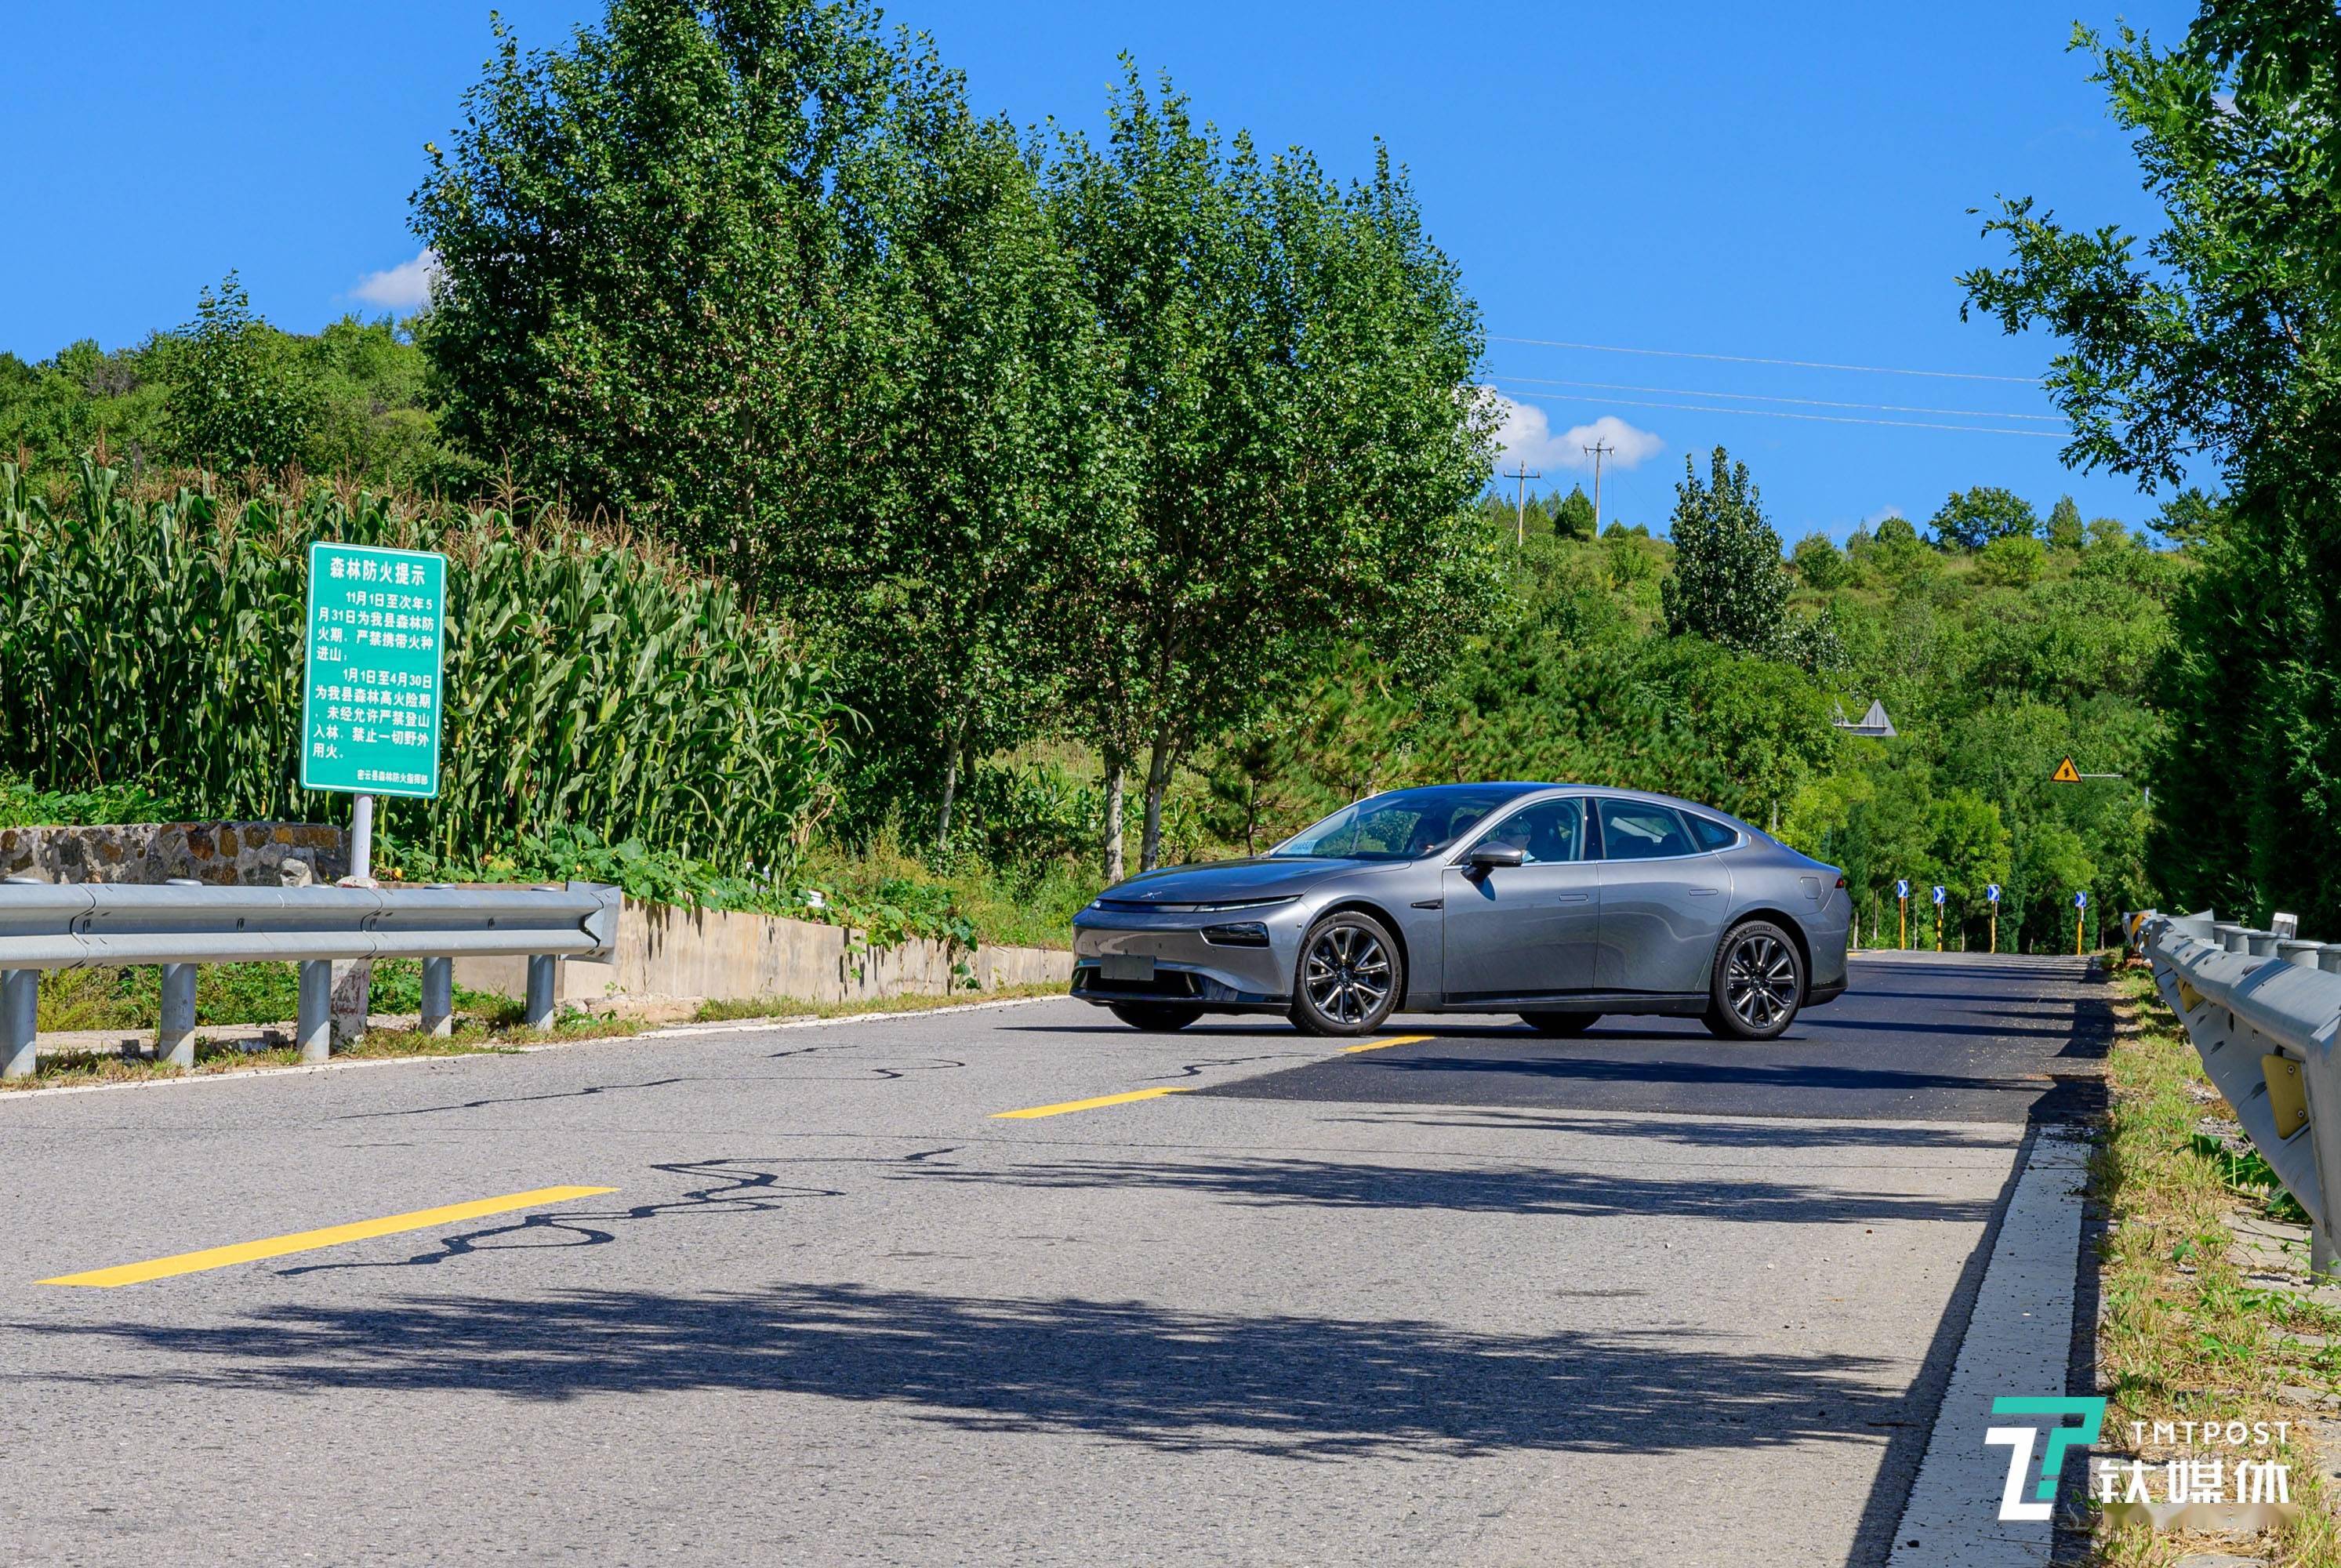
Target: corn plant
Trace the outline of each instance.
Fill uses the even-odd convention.
[[[230,504],[194,490],[142,501],[123,494],[116,472],[85,459],[70,500],[54,507],[9,464],[0,464],[0,764],[54,792],[144,782],[206,816],[314,820],[346,811],[341,800],[298,788],[306,548],[315,539],[443,551],[450,557],[441,794],[434,801],[386,803],[385,832],[445,860],[481,861],[523,835],[572,827],[732,870],[768,870],[793,860],[827,804],[842,750],[828,672],[800,658],[784,627],[751,616],[729,586],[689,576],[645,550],[544,516],[524,528],[503,512],[420,506],[318,486]]]

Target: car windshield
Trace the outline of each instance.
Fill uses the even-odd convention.
[[[1439,785],[1395,792],[1360,802],[1302,831],[1268,852],[1273,857],[1343,858],[1382,861],[1414,859],[1443,850],[1483,820],[1493,810],[1523,793],[1515,785]]]

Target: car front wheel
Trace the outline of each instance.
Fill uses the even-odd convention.
[[[1290,1018],[1304,1033],[1333,1036],[1360,1035],[1379,1028],[1394,1009],[1402,993],[1403,974],[1394,938],[1380,923],[1361,913],[1343,911],[1326,917],[1310,929],[1302,944]]]
[[[1788,934],[1769,921],[1748,921],[1729,930],[1718,946],[1712,973],[1709,1007],[1704,1019],[1711,1033],[1727,1039],[1768,1040],[1781,1034],[1795,1019],[1804,996],[1805,974],[1798,949]]]

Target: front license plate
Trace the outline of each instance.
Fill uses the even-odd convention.
[[[1101,956],[1101,978],[1109,981],[1152,982],[1156,976],[1156,959],[1150,955],[1105,954]]]

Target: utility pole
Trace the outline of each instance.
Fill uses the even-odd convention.
[[[1603,457],[1617,449],[1604,440],[1598,439],[1594,444],[1581,447],[1581,451],[1593,457],[1595,484],[1594,506],[1596,514],[1594,526],[1595,535],[1599,537],[1601,523],[1600,488],[1601,468]]]
[[[1525,484],[1529,478],[1541,478],[1541,471],[1526,471],[1524,458],[1514,473],[1500,476],[1514,477],[1519,483],[1516,503],[1516,546],[1524,546]]]

